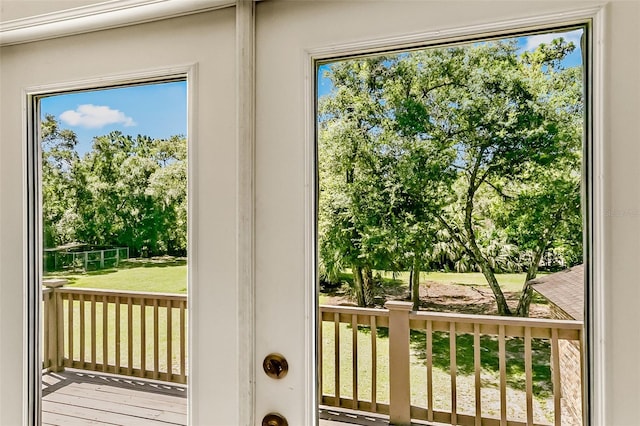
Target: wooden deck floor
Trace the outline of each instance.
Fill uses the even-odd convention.
[[[78,426],[101,425],[145,426],[187,425],[187,390],[186,386],[86,371],[68,369],[62,373],[43,373],[42,410],[42,426]],[[388,419],[350,410],[321,407],[319,412],[320,418],[320,426],[345,426],[349,425],[372,426],[381,426],[388,425]]]
[[[186,386],[162,383],[131,378],[69,369],[61,373],[43,373],[42,410],[42,425],[72,426],[99,425],[150,426],[187,425],[187,409]]]

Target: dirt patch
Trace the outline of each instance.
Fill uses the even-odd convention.
[[[485,288],[479,288],[475,286],[455,284],[446,284],[430,281],[421,284],[420,292],[421,306],[421,310],[426,310],[442,312],[450,312],[471,314],[492,315],[498,315],[497,307],[491,291]],[[540,303],[532,303],[530,307],[530,317],[537,318],[549,318],[550,314],[549,305]],[[508,304],[512,311],[515,311],[518,301],[519,293],[504,292]]]
[[[497,307],[491,291],[487,288],[480,288],[476,286],[430,281],[424,281],[420,287],[420,310],[442,312],[487,315],[497,315]],[[550,311],[548,305],[539,300],[531,303],[529,317],[536,318],[550,318]],[[354,301],[348,296],[337,293],[326,296],[324,303],[330,305],[355,306]],[[376,307],[383,307],[385,300],[410,300],[407,290],[395,294],[376,297]],[[505,296],[512,311],[517,307],[519,293],[505,292]]]

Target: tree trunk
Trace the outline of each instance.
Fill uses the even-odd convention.
[[[411,294],[413,294],[412,288],[413,290],[413,266],[412,266],[410,271],[409,282],[409,294],[413,295]]]
[[[365,306],[365,302],[363,290],[363,280],[362,267],[354,264],[352,267],[353,280],[356,299],[358,306],[363,307]]]
[[[537,276],[537,273],[540,261],[544,252],[544,248],[535,253],[527,272],[522,292],[520,296],[516,312],[516,315],[522,317],[529,317],[530,306],[532,299],[533,290],[528,283]]]
[[[414,260],[412,272],[410,279],[412,290],[412,294],[413,310],[415,311],[419,310],[420,304],[420,284],[419,286],[420,278],[420,266],[418,261]]]
[[[497,280],[493,271],[489,265],[484,258],[480,257],[479,262],[482,272],[489,285],[493,292],[496,302],[499,315],[504,316],[510,316],[512,315],[500,286]]]
[[[364,306],[368,307],[369,306],[373,306],[374,304],[373,285],[374,287],[372,271],[369,266],[365,266],[362,270],[362,282]]]

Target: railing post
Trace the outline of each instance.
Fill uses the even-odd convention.
[[[409,342],[410,338],[409,313],[413,307],[411,302],[389,301],[384,305],[389,311],[389,376],[390,404],[389,409],[391,425],[408,426],[411,422],[410,405],[411,401],[410,378],[410,359]]]
[[[47,294],[48,298],[47,303],[49,304],[48,315],[45,319],[48,323],[48,327],[49,331],[48,336],[48,352],[46,355],[49,361],[48,371],[55,372],[59,372],[64,370],[63,362],[64,352],[64,337],[63,304],[61,294],[56,290],[69,282],[65,279],[50,279],[48,280],[43,280],[43,285],[52,290]]]

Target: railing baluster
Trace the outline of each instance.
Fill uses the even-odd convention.
[[[324,361],[323,348],[323,317],[321,312],[319,313],[318,328],[318,350],[318,363],[317,367],[318,375],[320,398],[320,403],[322,400],[322,396],[324,393],[323,368]]]
[[[584,370],[585,366],[584,361],[584,329],[579,330],[578,348],[579,352],[580,372],[580,378],[585,377],[585,373]],[[580,408],[582,411],[585,404],[585,386],[580,386]],[[585,417],[585,413],[583,412],[580,419],[582,424],[586,424]]]
[[[449,322],[450,357],[450,368],[451,390],[451,421],[453,425],[457,425],[457,363],[456,330],[456,326],[455,322]]]
[[[121,364],[121,336],[120,338],[121,330],[121,323],[120,325],[121,317],[121,312],[120,297],[116,296],[114,301],[115,305],[115,369],[117,374],[121,373],[120,372]]]
[[[506,391],[506,357],[505,334],[505,326],[502,324],[499,325],[499,361],[500,383],[500,426],[507,426],[507,414]]]
[[[73,365],[74,357],[74,299],[72,294],[69,294],[68,297],[68,346],[68,365],[71,366]]]
[[[182,301],[180,305],[180,372],[181,382],[184,383],[186,382],[186,336],[185,334],[186,330],[185,313],[186,301]]]
[[[154,336],[153,340],[154,352],[154,365],[153,378],[158,380],[159,366],[159,330],[158,307],[158,300],[154,297],[153,304],[153,320]]]
[[[525,348],[524,352],[525,360],[525,369],[526,391],[526,403],[527,425],[533,425],[533,390],[532,367],[532,349],[531,328],[526,326],[524,331],[525,335]]]
[[[340,328],[339,313],[334,313],[334,374],[335,378],[334,382],[335,388],[335,406],[340,407]]]
[[[86,340],[86,333],[85,326],[86,328],[85,302],[84,295],[80,293],[79,297],[80,317],[80,334],[79,339],[80,337],[80,355],[81,369],[85,366],[86,361],[85,357],[86,353],[85,354]]]
[[[474,361],[475,383],[475,426],[481,426],[482,420],[481,386],[481,369],[480,326],[478,323],[474,323]]]
[[[377,412],[377,333],[376,316],[371,314],[370,319],[371,342],[372,348],[371,352],[372,362],[372,369],[371,392],[371,408],[373,412]]]
[[[96,365],[96,345],[97,347],[96,338],[97,331],[96,328],[96,298],[95,294],[91,294],[90,302],[91,310],[90,308],[91,322],[91,331],[90,335],[91,347],[91,369],[95,371]]]
[[[358,341],[358,333],[357,314],[353,314],[351,323],[352,327],[352,382],[353,404],[353,409],[358,410]]]
[[[106,295],[103,295],[102,309],[103,335],[103,372],[107,372],[108,362],[108,300]]]
[[[63,295],[56,290],[53,294],[56,305],[56,325],[57,349],[55,359],[56,359],[56,363],[54,371],[64,371],[64,323],[63,300]]]
[[[128,297],[127,300],[127,352],[128,372],[129,376],[133,375],[133,302],[132,297]]]
[[[140,333],[141,331],[140,340],[140,350],[141,354],[140,358],[140,377],[145,377],[146,371],[146,308],[145,301],[144,297],[140,297]]]
[[[44,328],[43,333],[43,357],[44,367],[48,368],[51,366],[50,351],[49,342],[50,336],[49,336],[51,327],[49,319],[50,313],[50,306],[52,298],[50,292],[44,294],[43,299],[44,299],[43,308],[43,324]]]
[[[554,399],[554,424],[557,426],[561,426],[561,383],[558,340],[558,329],[553,327],[551,331],[552,339],[552,376]]]
[[[433,414],[433,372],[432,370],[433,362],[432,358],[433,354],[432,340],[433,336],[433,325],[431,320],[426,320],[426,348],[427,380],[427,421],[434,421]]]
[[[166,323],[167,337],[166,335],[167,343],[167,349],[166,347],[167,355],[167,382],[172,380],[172,327],[172,301],[167,299],[167,318]]]

